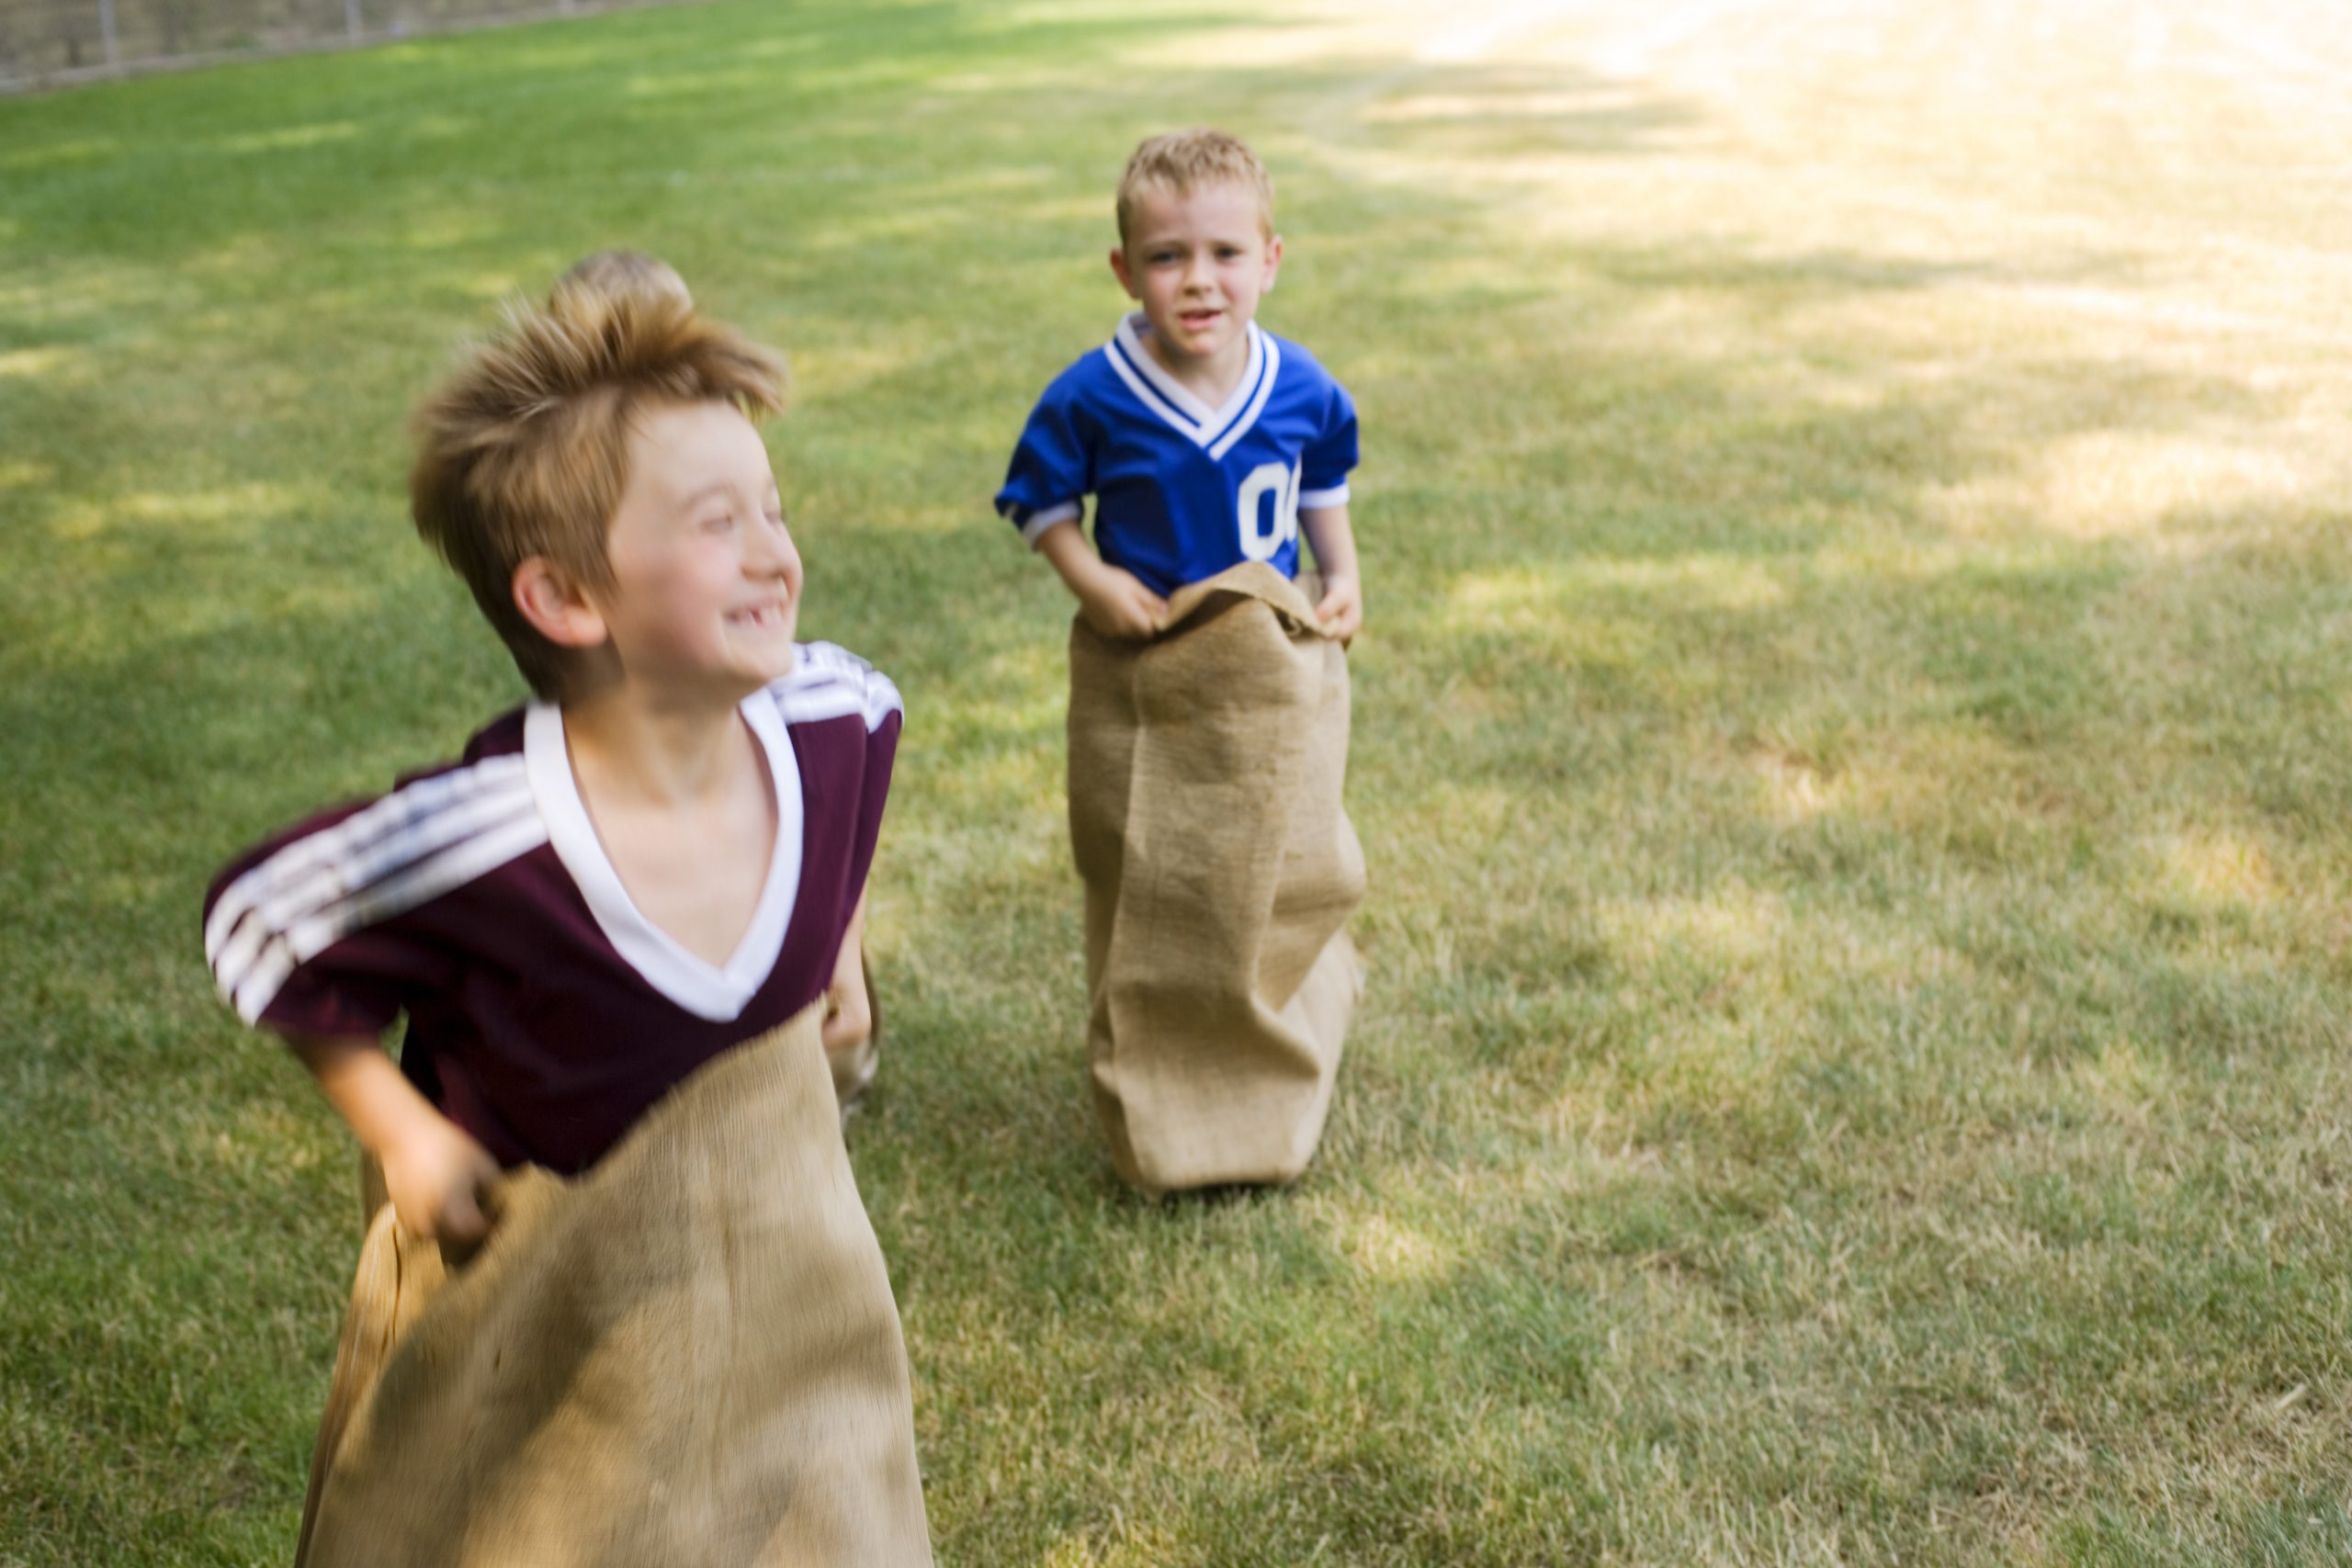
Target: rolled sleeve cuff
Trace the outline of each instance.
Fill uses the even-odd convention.
[[[1080,502],[1072,501],[1039,511],[1020,525],[1023,538],[1034,549],[1044,535],[1053,527],[1068,523],[1075,523],[1080,515],[1081,507]]]

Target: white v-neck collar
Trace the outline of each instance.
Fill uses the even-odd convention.
[[[1166,370],[1141,339],[1149,323],[1141,310],[1124,316],[1104,350],[1111,365],[1141,403],[1195,445],[1208,449],[1218,459],[1255,423],[1270,397],[1279,365],[1279,345],[1253,321],[1245,324],[1250,352],[1242,375],[1222,406],[1214,409]]]
[[[797,901],[803,849],[803,805],[800,779],[790,736],[770,694],[764,689],[745,699],[740,710],[761,747],[776,807],[775,845],[764,885],[750,923],[724,965],[715,965],[686,949],[644,916],[632,900],[594,829],[571,766],[561,711],[551,704],[534,702],[525,715],[526,774],[556,853],[580,890],[600,929],[620,954],[648,983],[686,1011],[720,1022],[738,1017],[774,969]]]

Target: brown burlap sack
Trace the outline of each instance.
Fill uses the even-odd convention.
[[[1074,853],[1086,893],[1090,1061],[1098,1106],[1121,1177],[1149,1193],[1227,1183],[1286,1183],[1301,1174],[1320,1140],[1346,1028],[1362,987],[1361,967],[1342,926],[1364,892],[1363,853],[1341,804],[1349,730],[1349,688],[1344,651],[1315,625],[1311,582],[1296,584],[1264,564],[1246,563],[1171,596],[1170,630],[1148,643],[1115,642],[1073,624],[1068,785]]]
[[[714,1060],[649,1112],[597,1167],[570,1181],[527,1167],[500,1185],[491,1239],[459,1269],[379,1209],[364,1247],[313,1464],[297,1568],[634,1568],[653,1564],[854,1568],[932,1561],[913,1448],[909,1371],[884,1263],[851,1178],[815,1010]]]

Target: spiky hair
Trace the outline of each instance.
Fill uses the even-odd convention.
[[[783,408],[786,369],[780,357],[666,291],[560,288],[545,306],[512,305],[502,332],[472,348],[413,416],[419,450],[410,476],[411,510],[420,534],[463,580],[537,694],[561,697],[570,658],[530,626],[514,601],[515,570],[534,556],[545,558],[592,589],[611,585],[605,537],[628,482],[628,434],[641,410],[665,402],[725,401],[755,420]]]
[[[691,306],[692,296],[681,275],[668,263],[642,252],[622,248],[597,251],[581,258],[555,281],[550,299],[569,291],[584,288],[609,294],[653,293],[672,295]]]

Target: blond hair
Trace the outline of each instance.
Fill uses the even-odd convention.
[[[654,256],[630,249],[616,248],[598,251],[582,257],[555,281],[549,301],[569,290],[583,288],[609,294],[645,293],[669,295],[690,306],[693,298],[681,275],[669,264]]]
[[[410,476],[411,508],[418,532],[463,580],[537,694],[560,698],[573,657],[544,637],[525,618],[513,598],[514,573],[531,557],[543,557],[588,588],[611,586],[606,535],[627,484],[627,436],[640,411],[662,402],[720,400],[755,419],[783,407],[785,373],[781,358],[667,292],[560,288],[544,307],[513,306],[503,332],[472,349],[413,417],[419,450]]]
[[[1231,182],[1253,190],[1259,201],[1262,233],[1270,239],[1273,232],[1273,185],[1270,175],[1248,145],[1236,137],[1212,128],[1195,128],[1156,135],[1142,141],[1129,158],[1116,190],[1116,213],[1122,244],[1126,243],[1142,194],[1162,189],[1182,197],[1206,186]]]

